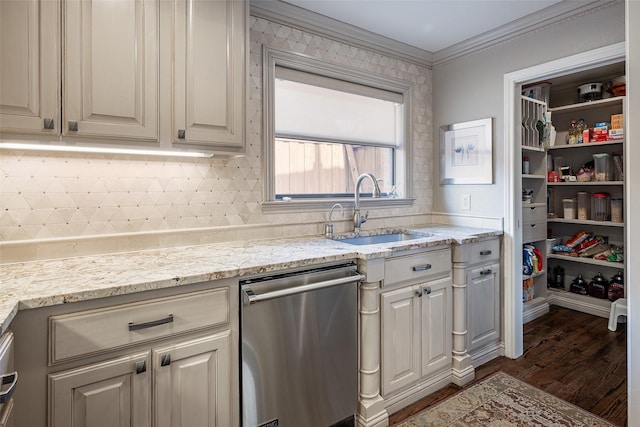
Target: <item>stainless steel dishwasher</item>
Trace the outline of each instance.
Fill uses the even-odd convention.
[[[242,418],[244,427],[268,426],[293,427],[326,427],[353,418],[357,404],[357,282],[363,279],[353,262],[246,279],[241,280],[241,336]]]

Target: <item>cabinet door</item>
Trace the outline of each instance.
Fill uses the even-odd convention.
[[[65,20],[64,53],[65,60],[63,90],[63,134],[68,135],[157,140],[158,131],[158,0],[75,0],[64,2]]]
[[[60,88],[59,68],[60,35],[59,22],[60,18],[58,1],[50,0],[34,0],[8,1],[2,0],[0,7],[0,131],[5,132],[58,134],[60,130]]]
[[[452,354],[452,311],[451,288],[451,278],[447,278],[431,281],[421,285],[422,293],[421,302],[422,306],[421,313],[422,366],[422,377],[451,366]]]
[[[410,286],[381,294],[382,335],[382,394],[386,395],[418,380],[420,376],[420,335],[419,331],[420,313],[420,300],[414,286]]]
[[[491,265],[470,270],[467,274],[468,291],[467,304],[467,311],[468,347],[469,351],[475,350],[491,342],[496,341],[500,338],[500,281],[499,277],[500,269],[500,264],[496,263]]]
[[[174,114],[173,141],[193,144],[204,144],[235,149],[244,147],[246,79],[246,40],[247,2],[230,0],[223,1],[175,0],[174,23]]]
[[[153,356],[155,379],[155,427],[197,427],[230,426],[234,425],[232,414],[231,335],[230,330],[219,334],[191,340],[153,350]]]
[[[136,354],[49,375],[49,410],[50,416],[49,427],[108,427],[151,426],[151,386],[150,351]]]

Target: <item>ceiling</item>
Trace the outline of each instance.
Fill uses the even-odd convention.
[[[282,0],[288,3],[403,43],[431,53],[437,52],[505,25],[531,14],[561,2],[560,0]]]

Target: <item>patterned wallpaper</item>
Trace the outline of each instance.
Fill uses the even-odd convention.
[[[106,155],[43,153],[4,151],[0,153],[0,241],[7,242],[126,234],[133,233],[265,224],[298,224],[298,230],[305,231],[299,224],[307,224],[311,232],[319,232],[318,224],[324,222],[324,212],[302,214],[262,214],[260,204],[262,199],[261,78],[263,44],[304,54],[327,61],[408,81],[414,85],[413,152],[415,204],[412,208],[386,209],[382,212],[371,212],[371,216],[381,218],[426,213],[431,209],[433,153],[431,91],[432,74],[429,69],[258,18],[250,17],[250,99],[247,110],[247,155],[236,159],[180,159]]]

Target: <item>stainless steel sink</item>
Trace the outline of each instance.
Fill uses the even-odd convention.
[[[405,233],[399,232],[401,233],[396,233],[376,235],[356,237],[351,238],[341,239],[338,241],[345,243],[356,245],[367,245],[376,244],[389,243],[412,240],[421,238],[429,236],[424,235]]]

